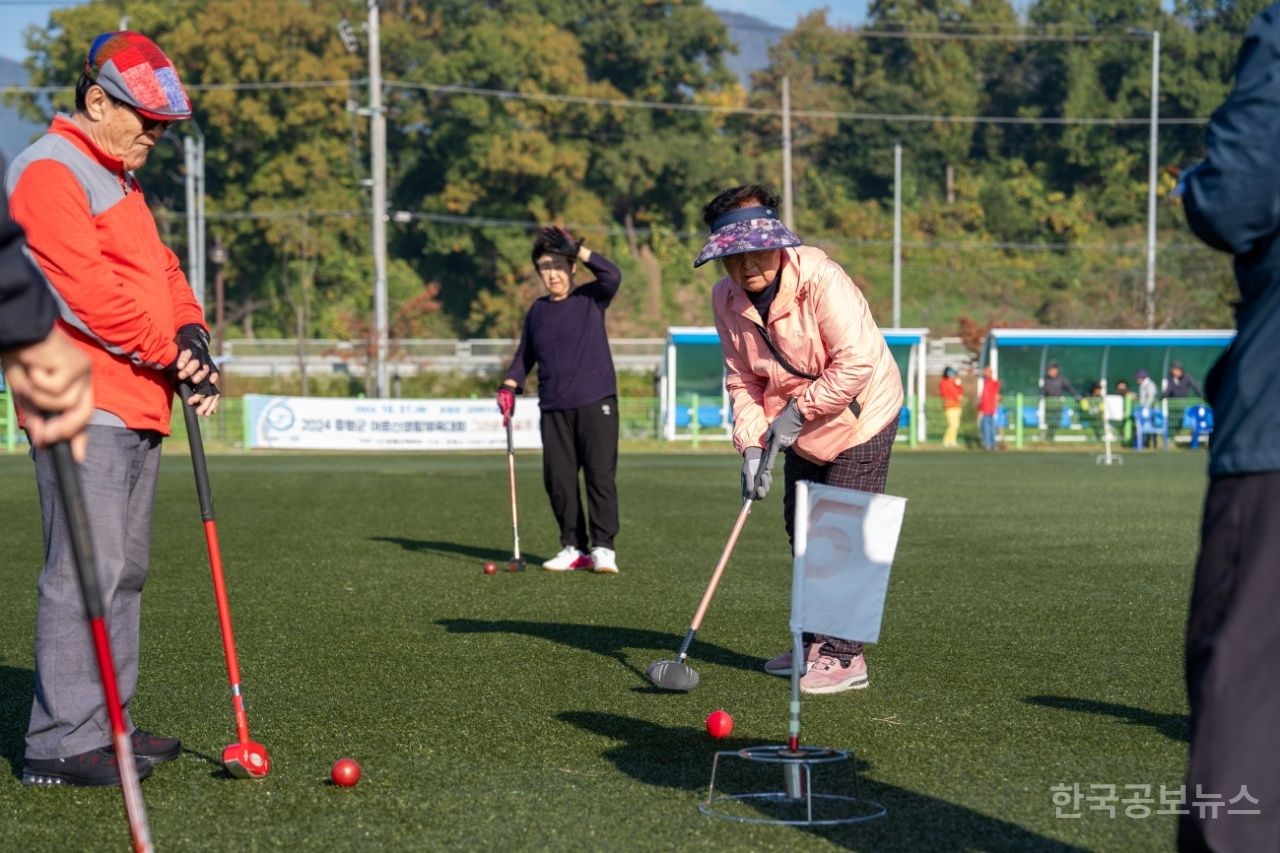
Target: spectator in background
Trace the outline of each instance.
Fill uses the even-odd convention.
[[[1089,391],[1081,400],[1079,404],[1080,409],[1087,423],[1093,430],[1095,434],[1100,440],[1103,436],[1105,413],[1105,401],[1103,397],[1103,389],[1100,381],[1095,381],[1089,387]]]
[[[1065,398],[1070,395],[1077,402],[1081,399],[1080,395],[1065,376],[1060,373],[1059,365],[1055,362],[1049,362],[1044,376],[1041,381],[1041,408],[1042,416],[1041,429],[1046,430],[1049,437],[1053,438],[1056,430],[1060,427],[1065,428],[1073,423],[1073,411],[1066,405]]]
[[[1048,362],[1045,375],[1042,380],[1041,387],[1042,396],[1046,398],[1059,398],[1067,396],[1079,399],[1080,395],[1065,376],[1061,374],[1059,366],[1056,362]]]
[[[1276,146],[1280,125],[1280,3],[1271,4],[1252,20],[1237,61],[1233,91],[1211,118],[1206,135],[1206,159],[1185,178],[1184,206],[1190,228],[1210,246],[1232,254],[1240,299],[1234,304],[1238,335],[1205,378],[1206,398],[1216,414],[1201,535],[1187,625],[1185,665],[1190,715],[1190,753],[1186,784],[1188,805],[1179,820],[1178,848],[1183,852],[1280,850],[1280,681],[1277,677],[1276,651],[1280,646],[1280,577],[1276,556],[1280,551],[1280,446],[1275,437],[1280,417],[1280,178]],[[1212,795],[1238,804],[1224,813],[1191,805],[1192,791],[1201,805]]]
[[[962,383],[953,367],[945,367],[939,383],[939,394],[942,400],[946,425],[942,443],[944,448],[958,448],[958,434],[961,422],[964,395]]]
[[[619,432],[616,376],[606,331],[605,312],[620,288],[621,273],[613,263],[587,248],[562,228],[548,226],[534,242],[531,260],[548,294],[536,300],[525,315],[520,342],[496,397],[505,421],[514,411],[516,393],[521,393],[529,371],[537,364],[544,482],[559,529],[560,552],[542,564],[547,571],[589,569],[602,574],[618,574],[614,540],[620,528],[616,481]],[[574,286],[579,261],[596,276],[593,280]],[[585,483],[590,529],[581,505],[579,471]]]
[[[1180,362],[1171,363],[1165,391],[1165,398],[1186,398],[1192,396],[1190,392],[1194,391],[1194,396],[1203,398],[1204,394],[1200,386],[1192,376],[1185,372]]]
[[[998,406],[1000,399],[1000,382],[994,378],[991,366],[983,366],[982,375],[979,408],[979,429],[982,445],[987,450],[996,450],[996,425]]]
[[[1132,440],[1134,429],[1132,418],[1130,417],[1135,395],[1126,380],[1120,379],[1115,382],[1112,391],[1115,396],[1119,396],[1123,402],[1123,418],[1121,428],[1123,441],[1127,443]]]
[[[1156,384],[1146,369],[1138,369],[1135,374],[1135,378],[1138,382],[1137,403],[1140,407],[1155,407],[1159,397],[1159,390]]]

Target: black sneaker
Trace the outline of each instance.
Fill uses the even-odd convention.
[[[157,764],[171,761],[179,757],[181,753],[182,745],[180,739],[156,736],[142,729],[136,729],[132,735],[132,747],[136,757],[149,760],[153,764]]]
[[[85,787],[116,786],[120,784],[119,770],[114,750],[104,747],[66,758],[44,759],[25,759],[22,780],[23,785],[44,787],[65,785]],[[153,771],[152,763],[140,757],[134,757],[139,780],[147,778]]]

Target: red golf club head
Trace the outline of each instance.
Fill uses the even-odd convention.
[[[234,778],[251,778],[260,779],[266,777],[270,771],[270,759],[264,746],[258,742],[248,741],[229,745],[224,749],[222,759],[225,768]]]

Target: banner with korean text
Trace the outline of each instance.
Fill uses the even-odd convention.
[[[506,450],[506,431],[494,399],[372,399],[293,397],[245,395],[246,446],[252,448],[328,450]],[[513,440],[515,449],[541,449],[538,398],[519,397],[513,423]]]

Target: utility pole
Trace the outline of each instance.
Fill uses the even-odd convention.
[[[313,273],[311,258],[311,245],[309,231],[309,221],[304,217],[302,235],[302,259],[300,281],[300,302],[298,319],[300,390],[302,396],[308,396],[309,390],[306,357],[306,340],[309,334],[308,311],[308,291]]]
[[[1148,215],[1146,286],[1146,327],[1154,330],[1156,321],[1156,297],[1155,293],[1157,252],[1156,247],[1156,232],[1158,161],[1159,80],[1160,44],[1160,32],[1154,29],[1151,33],[1152,39],[1152,71],[1150,117]]]
[[[791,111],[789,77],[784,75],[782,79],[782,121],[783,163],[783,221],[787,228],[794,230],[793,207]]]
[[[893,328],[901,328],[901,245],[902,241],[901,228],[902,219],[901,202],[902,167],[902,148],[901,143],[895,143],[894,150],[894,215],[893,238]]]
[[[387,196],[386,175],[386,128],[382,97],[380,38],[380,11],[379,0],[367,0],[368,16],[367,31],[368,43],[369,93],[372,196],[371,206],[373,255],[374,259],[374,333],[376,353],[376,369],[374,395],[380,399],[388,396],[387,378],[388,330],[386,228]]]
[[[208,298],[205,292],[207,284],[207,265],[208,261],[206,217],[206,197],[205,138],[195,121],[190,121],[197,133],[195,145],[196,168],[195,174],[196,214],[196,244],[197,248],[196,267],[202,303]]]
[[[215,238],[211,260],[214,266],[215,314],[214,332],[215,336],[215,354],[220,357],[224,355],[225,329],[225,288],[224,267],[228,257],[220,239]],[[247,310],[251,310],[251,306],[247,306]]]
[[[186,135],[183,139],[185,206],[187,233],[187,277],[199,305],[203,309],[205,305],[205,294],[203,284],[200,280],[199,250],[196,201],[196,143],[193,137]]]

